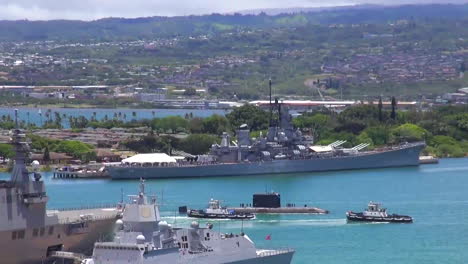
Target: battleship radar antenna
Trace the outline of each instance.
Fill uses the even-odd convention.
[[[270,76],[269,81],[269,101],[270,115],[270,119],[269,121],[271,127],[272,124],[273,113],[272,104],[272,80]]]
[[[14,110],[15,114],[15,129],[16,129],[20,128],[18,126],[18,109],[16,109]]]

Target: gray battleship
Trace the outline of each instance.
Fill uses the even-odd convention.
[[[111,235],[113,226],[119,210],[115,208],[65,211],[53,211],[45,209],[49,198],[46,193],[45,186],[38,171],[29,172],[25,166],[28,161],[29,147],[24,134],[19,129],[15,129],[12,134],[12,143],[15,149],[14,166],[10,180],[0,180],[0,263],[5,264],[31,264],[46,263],[51,261],[55,252],[63,250],[71,250],[84,253],[92,250],[94,242],[103,237]]]
[[[203,155],[183,161],[165,162],[154,161],[142,163],[123,163],[117,166],[108,167],[109,173],[112,179],[133,179],[141,177],[146,179],[157,178],[197,177],[220,176],[235,176],[265,174],[316,172],[326,171],[411,166],[418,166],[420,153],[425,146],[425,142],[407,143],[369,151],[365,150],[368,144],[360,144],[352,148],[345,148],[341,147],[346,141],[337,141],[327,146],[313,146],[313,137],[304,135],[298,129],[294,129],[288,109],[282,109],[281,104],[276,101],[275,106],[278,110],[279,119],[270,121],[270,126],[266,136],[261,135],[257,138],[251,138],[249,127],[242,124],[237,131],[237,142],[232,142],[230,136],[225,132],[222,137],[221,144],[214,144],[211,149],[209,155]]]
[[[213,231],[211,224],[201,228],[197,222],[192,222],[190,228],[174,228],[166,222],[160,219],[159,207],[156,202],[156,197],[150,197],[145,194],[144,180],[141,181],[139,194],[130,196],[130,202],[124,205],[123,218],[116,221],[116,231],[113,242],[100,242],[95,244],[92,258],[85,259],[80,263],[87,264],[164,264],[168,263],[181,264],[189,263],[212,264],[230,263],[235,264],[290,264],[295,250],[289,249],[278,250],[268,249],[257,249],[251,239],[245,233],[235,234],[225,234]]]

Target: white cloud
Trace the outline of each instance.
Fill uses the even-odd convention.
[[[249,9],[272,8],[301,7],[312,7],[366,3],[381,4],[414,3],[448,2],[443,0],[393,0],[330,0],[326,2],[319,0],[171,0],[56,0],[0,0],[0,19],[6,19],[10,20],[19,19],[39,20],[60,19],[72,19],[91,20],[106,17],[140,17],[160,15],[167,16],[197,14],[206,14],[216,12],[223,13]],[[448,0],[452,2],[462,3],[468,0]]]

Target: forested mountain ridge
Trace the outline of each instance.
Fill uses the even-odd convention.
[[[230,30],[250,28],[256,29],[261,28],[288,27],[303,26],[309,24],[344,24],[385,23],[405,19],[417,20],[442,19],[465,19],[468,14],[468,4],[459,5],[449,4],[434,4],[430,5],[378,6],[346,7],[333,8],[322,10],[311,10],[304,12],[279,14],[270,16],[264,13],[256,15],[247,14],[243,15],[238,13],[225,15],[219,14],[196,16],[162,17],[158,16],[152,17],[127,19],[123,18],[108,18],[91,21],[62,20],[40,21],[21,20],[17,21],[0,21],[0,41],[70,40],[96,40],[103,41],[149,39],[159,37],[169,37],[181,35],[197,35],[210,34]]]

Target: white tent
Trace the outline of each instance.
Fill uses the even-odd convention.
[[[310,146],[309,149],[314,152],[319,153],[325,152],[329,152],[333,151],[333,147],[328,145],[329,146]]]
[[[164,153],[153,153],[149,154],[138,154],[129,158],[122,160],[122,163],[127,164],[148,164],[175,163],[177,162],[175,158],[168,155]]]

